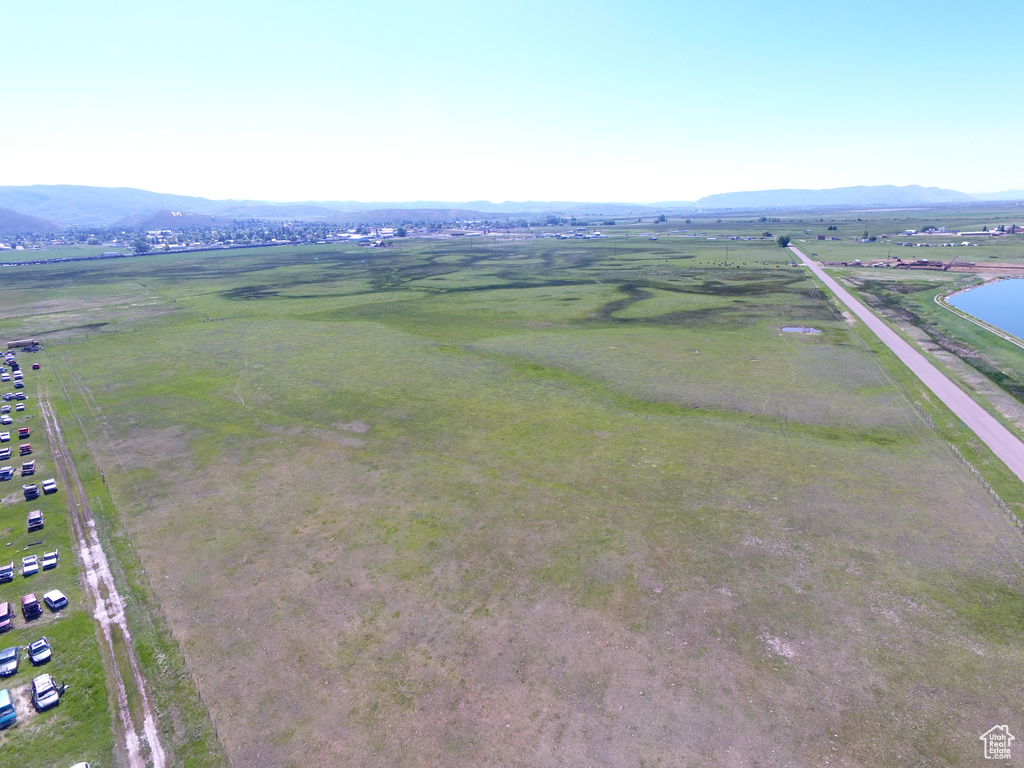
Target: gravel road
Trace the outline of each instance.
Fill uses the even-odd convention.
[[[1024,443],[979,405],[967,394],[832,278],[815,262],[809,259],[794,246],[789,249],[870,329],[874,332],[923,383],[995,453],[1020,480],[1024,481]]]

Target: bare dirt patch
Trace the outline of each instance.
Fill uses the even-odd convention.
[[[31,683],[26,683],[10,689],[11,697],[17,714],[19,727],[25,727],[31,723],[38,713],[32,703],[32,687]]]
[[[361,420],[356,420],[348,423],[339,423],[335,425],[337,429],[362,434],[366,433],[370,428],[368,424]]]

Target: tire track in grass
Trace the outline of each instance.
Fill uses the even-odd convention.
[[[86,594],[94,609],[93,614],[105,642],[100,651],[108,679],[113,680],[116,691],[117,706],[126,752],[125,758],[129,768],[166,768],[166,758],[146,690],[145,682],[132,642],[124,611],[124,603],[115,586],[109,564],[99,540],[87,498],[52,408],[41,396],[39,403],[58,473],[67,492],[71,522],[85,570]],[[135,722],[140,720],[142,725],[141,736]]]

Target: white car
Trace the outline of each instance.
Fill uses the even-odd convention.
[[[11,437],[9,431],[0,432],[0,442],[5,442],[10,441]]]
[[[68,601],[65,595],[60,590],[51,590],[43,595],[43,600],[45,604],[50,610],[55,612],[64,608],[68,605]]]
[[[28,655],[30,662],[34,665],[40,665],[48,662],[51,658],[52,653],[51,648],[45,636],[29,644],[28,649]]]
[[[17,403],[15,406],[15,410],[18,411],[24,411],[25,407],[24,403]]]
[[[58,563],[58,551],[57,550],[50,552],[45,552],[42,559],[42,570],[50,570],[56,568]]]
[[[32,700],[34,705],[39,712],[43,711],[59,704],[59,692],[52,678],[49,674],[44,674],[34,678],[32,686],[33,693]]]
[[[44,494],[49,494],[57,492],[58,488],[56,481],[54,478],[43,480],[42,485],[42,489]]]
[[[13,424],[13,419],[7,415],[0,415],[0,425],[9,426]]]
[[[35,574],[39,572],[39,563],[37,555],[30,555],[22,558],[22,572],[24,578]]]

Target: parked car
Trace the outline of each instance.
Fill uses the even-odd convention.
[[[9,690],[5,689],[0,689],[0,729],[6,728],[17,721],[17,715]]]
[[[0,460],[6,460],[11,458],[11,447],[0,449]]]
[[[0,407],[0,414],[9,414],[11,411],[11,406],[6,404],[1,406]]]
[[[41,712],[59,704],[59,692],[52,678],[49,674],[44,674],[36,677],[33,681],[32,687],[33,691],[33,704],[37,710]]]
[[[30,460],[23,462],[21,470],[21,476],[33,475],[35,472],[35,460]]]
[[[0,602],[0,633],[8,631],[14,627],[14,610],[13,605],[9,602]]]
[[[4,481],[11,480],[14,475],[14,468],[10,466],[6,466],[4,467],[0,467],[0,481]]]
[[[36,362],[32,364],[32,370],[39,370],[41,366],[40,367],[40,363]]]
[[[6,583],[14,580],[14,566],[13,561],[6,565],[0,565],[0,583]]]
[[[17,379],[13,382],[15,389],[19,389],[24,387],[24,383],[22,379]]]
[[[23,403],[17,403],[15,406],[15,411],[24,411],[25,407]]]
[[[28,621],[42,615],[42,608],[38,600],[34,594],[30,593],[22,597],[22,613],[25,620]]]
[[[24,578],[39,572],[39,560],[38,555],[27,555],[22,558],[22,572]]]
[[[16,673],[19,665],[20,657],[20,646],[13,646],[0,651],[0,677],[8,677]]]
[[[42,569],[44,571],[53,569],[57,567],[59,554],[57,549],[51,552],[45,552],[42,559]]]
[[[58,488],[56,480],[53,478],[43,480],[42,485],[43,492],[46,494],[51,494],[57,492]]]
[[[9,426],[13,424],[13,420],[10,416],[6,415],[0,415],[0,425]]]
[[[27,394],[26,396],[24,392],[18,392],[13,394],[13,399],[16,400],[26,400],[27,398]]]
[[[39,509],[29,512],[27,519],[28,531],[30,532],[43,529],[44,527],[44,518],[43,514]]]
[[[0,442],[6,442],[11,440],[11,436],[9,431],[0,432]]]
[[[37,484],[23,484],[23,492],[26,500],[31,500],[36,498],[40,495]]]
[[[1,373],[0,374],[0,382],[9,382],[11,381],[11,377],[9,373],[5,372]]]
[[[8,401],[15,399],[15,394],[13,393],[6,393],[2,395],[2,398],[5,402]]]
[[[29,644],[27,652],[29,659],[32,664],[37,666],[48,662],[51,658],[51,648],[46,637],[44,636],[39,639]]]
[[[52,590],[44,594],[43,598],[46,605],[51,611],[55,612],[64,608],[68,605],[68,601],[65,595],[60,590]]]
[[[22,456],[28,455],[32,453],[32,445],[27,443],[19,445],[19,455]]]
[[[26,427],[18,428],[18,435],[19,439],[25,439],[30,437],[30,428]]]

